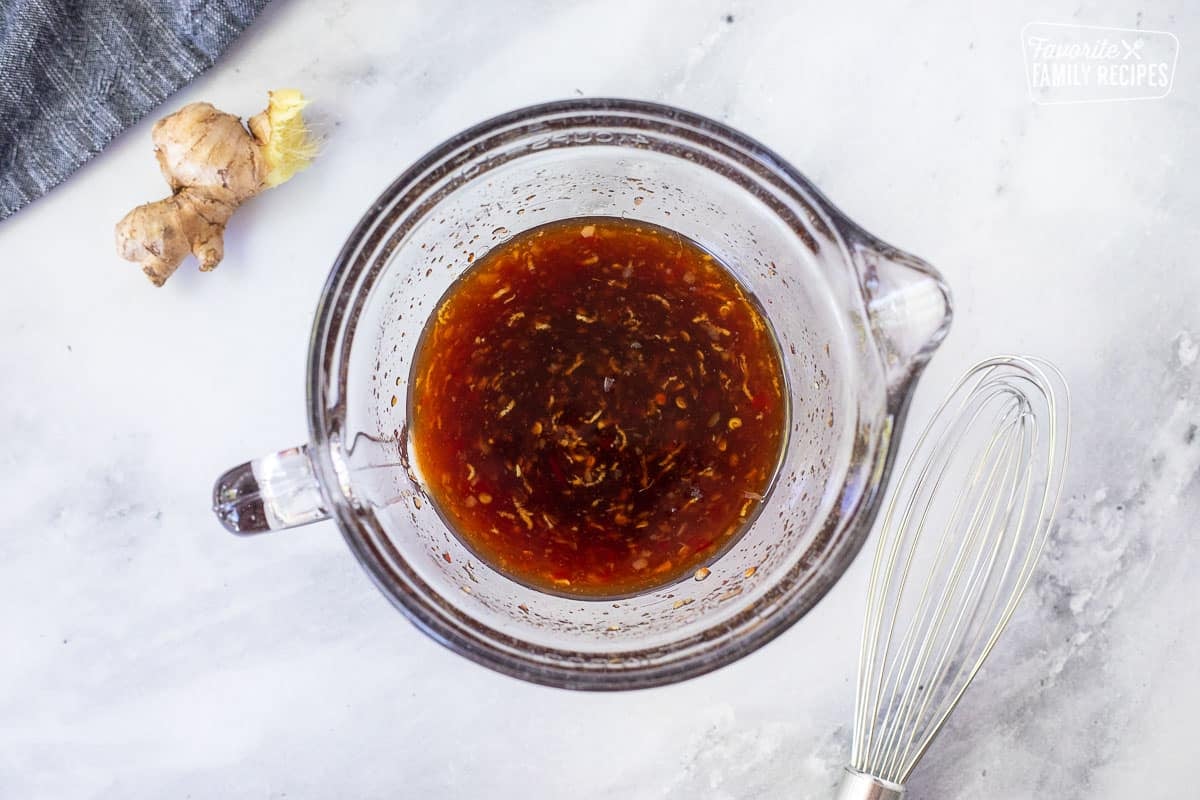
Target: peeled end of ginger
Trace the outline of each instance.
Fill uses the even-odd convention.
[[[265,165],[264,185],[269,188],[285,182],[299,172],[308,167],[317,154],[318,147],[300,112],[310,103],[297,89],[284,89],[269,92],[269,102],[267,110],[249,120],[250,130],[259,142]]]

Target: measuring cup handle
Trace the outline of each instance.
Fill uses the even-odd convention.
[[[329,515],[314,472],[307,445],[284,450],[237,466],[223,474],[215,483],[213,493],[213,509],[224,528],[239,535],[249,535],[298,526],[326,519]]]

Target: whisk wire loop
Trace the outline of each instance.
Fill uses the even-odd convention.
[[[875,789],[898,792],[962,698],[1012,616],[1043,549],[1061,491],[1069,446],[1069,395],[1061,374],[1047,362],[1029,357],[1007,356],[985,360],[971,369],[938,408],[900,474],[884,515],[870,577],[857,677],[856,712],[848,786],[863,787],[865,777],[880,781]]]

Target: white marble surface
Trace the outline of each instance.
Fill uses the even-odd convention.
[[[443,138],[486,116],[536,101],[582,94],[628,96],[670,102],[726,121],[777,148],[867,228],[937,264],[957,293],[957,322],[917,396],[915,420],[971,360],[1000,351],[1030,351],[1057,360],[1074,384],[1077,437],[1063,522],[1010,634],[911,784],[913,798],[1195,798],[1200,545],[1197,541],[1200,401],[1200,157],[1193,143],[1200,120],[1200,26],[1180,2],[1012,2],[985,14],[950,0],[859,8],[840,3],[761,2],[409,3],[275,3],[220,64],[167,105],[202,99],[250,115],[271,86],[297,85],[315,97],[329,137],[319,164],[287,187],[253,201],[230,226],[225,263],[211,276],[184,269],[161,291],[113,254],[111,226],[128,207],[163,193],[145,122],[49,195],[0,226],[0,438],[0,796],[26,798],[827,798],[848,748],[854,663],[867,560],[861,557],[830,595],[788,634],[740,663],[680,686],[628,694],[582,695],[525,685],[460,660],[411,628],[370,585],[330,524],[248,541],[225,535],[208,511],[211,480],[230,464],[302,439],[305,345],[316,296],[344,234],[390,177]],[[1032,106],[1024,82],[1018,31],[1032,19],[1168,29],[1183,43],[1174,92],[1165,100],[1130,104]]]

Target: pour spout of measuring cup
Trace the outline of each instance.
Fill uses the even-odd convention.
[[[849,249],[858,277],[878,349],[883,362],[890,395],[894,405],[906,398],[911,383],[919,374],[948,332],[953,315],[950,289],[939,273],[928,263],[881,241],[847,220],[842,220],[839,226]]]

